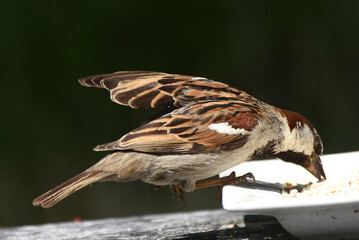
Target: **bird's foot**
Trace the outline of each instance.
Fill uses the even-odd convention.
[[[286,183],[283,185],[283,189],[282,192],[290,193],[290,191],[295,190],[297,190],[299,192],[303,192],[305,190],[310,188],[310,186],[314,183],[310,182],[307,184],[299,184],[293,185],[290,183]]]

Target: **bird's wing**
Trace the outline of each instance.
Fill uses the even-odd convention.
[[[208,152],[222,150],[233,150],[245,144],[253,129],[258,123],[262,117],[256,104],[250,105],[239,100],[234,102],[214,100],[195,103],[191,105],[177,109],[130,132],[117,141],[97,146],[94,150],[98,151],[115,150],[132,150],[150,153],[189,153]]]
[[[104,88],[110,91],[111,100],[117,103],[135,108],[148,107],[156,108],[157,107],[167,107],[171,106],[180,107],[185,106],[194,102],[203,101],[207,99],[226,100],[235,99],[241,97],[246,97],[247,94],[243,92],[231,87],[226,84],[200,77],[187,76],[183,75],[144,71],[121,71],[110,74],[106,74],[91,76],[79,79],[82,86]]]

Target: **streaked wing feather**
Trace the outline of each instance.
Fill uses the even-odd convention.
[[[233,103],[229,106],[227,101],[215,101],[201,102],[177,109],[136,129],[125,135],[120,140],[98,146],[94,149],[98,151],[115,150],[133,150],[142,152],[157,153],[192,153],[225,150],[232,150],[241,146],[246,142],[251,131],[258,123],[260,119],[260,115],[247,106],[242,106],[240,101]],[[221,133],[208,127],[212,124],[219,123],[229,122],[229,128],[238,129],[243,129],[243,132],[236,134]],[[207,107],[206,112],[199,114],[197,113]]]
[[[122,71],[109,74],[96,75],[78,79],[83,86],[104,88],[110,91],[111,100],[117,103],[135,108],[148,107],[164,107],[171,106],[180,107],[185,106],[194,102],[207,100],[234,99],[247,96],[244,92],[240,91],[225,84],[204,78],[174,74],[170,74],[157,72],[139,71]]]

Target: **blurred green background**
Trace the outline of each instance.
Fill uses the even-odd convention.
[[[202,76],[228,83],[273,105],[301,113],[309,119],[321,134],[325,147],[325,153],[341,152],[358,150],[359,108],[359,1],[123,1],[14,1],[2,1],[0,19],[1,28],[0,45],[1,90],[0,99],[1,108],[0,169],[0,226],[9,226],[71,220],[75,215],[85,219],[94,219],[154,213],[217,208],[222,207],[216,199],[216,189],[200,190],[186,195],[186,201],[183,206],[172,196],[168,188],[160,189],[147,198],[150,185],[141,182],[123,183],[99,183],[81,190],[49,210],[31,206],[32,199],[90,166],[107,154],[93,152],[91,147],[117,139],[142,122],[156,110],[133,110],[111,102],[107,91],[81,87],[76,80],[80,77],[123,70],[149,70]]]

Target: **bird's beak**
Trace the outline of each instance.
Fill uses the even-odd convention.
[[[307,170],[312,174],[320,181],[325,180],[326,178],[322,164],[320,159],[318,155],[317,155],[314,151],[310,157],[309,156],[309,160],[305,165],[307,166],[304,166],[306,170]]]

